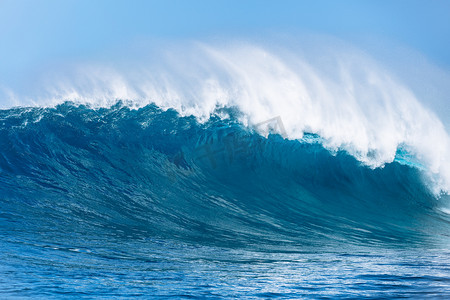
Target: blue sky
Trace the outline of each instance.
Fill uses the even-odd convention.
[[[450,65],[450,1],[431,0],[423,1],[406,0],[348,1],[283,1],[183,0],[146,1],[78,0],[0,0],[0,81],[6,81],[36,67],[70,59],[85,59],[116,47],[120,47],[137,39],[198,39],[214,36],[249,36],[280,32],[296,34],[303,31],[308,31],[328,34],[352,41],[366,38],[385,39],[418,50],[435,63],[448,69]]]

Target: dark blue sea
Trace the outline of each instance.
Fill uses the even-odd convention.
[[[133,109],[121,102],[107,108],[98,108],[67,102],[53,107],[22,107],[0,110],[0,298],[30,298],[47,299],[70,298],[110,298],[239,299],[379,299],[413,298],[450,299],[450,215],[448,194],[434,192],[421,166],[416,163],[406,149],[398,149],[394,160],[380,167],[370,167],[343,150],[329,151],[320,135],[306,132],[302,139],[287,139],[277,116],[255,127],[242,125],[237,108],[225,108],[228,118],[222,118],[223,111],[202,122],[191,116],[182,116],[173,109],[162,109],[153,104]],[[256,127],[268,125],[268,134],[262,136]]]

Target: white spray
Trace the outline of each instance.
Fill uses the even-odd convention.
[[[412,91],[386,69],[367,55],[353,49],[330,49],[319,54],[296,51],[279,47],[267,47],[246,43],[229,43],[225,46],[194,43],[161,50],[159,55],[119,64],[81,64],[63,76],[59,74],[41,85],[42,89],[34,95],[22,98],[22,105],[54,105],[67,100],[97,106],[109,106],[119,100],[130,100],[131,105],[138,107],[153,103],[163,108],[174,108],[184,115],[194,115],[204,121],[219,106],[236,106],[244,115],[243,123],[254,124],[279,115],[283,123],[289,139],[300,139],[305,132],[316,133],[324,139],[324,146],[332,151],[345,150],[369,167],[382,167],[385,163],[392,162],[399,147],[406,149],[424,166],[436,193],[450,191],[450,137],[441,121],[434,113],[422,104]],[[3,106],[16,105],[20,97],[8,91],[9,96]]]

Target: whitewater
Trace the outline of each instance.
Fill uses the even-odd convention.
[[[450,296],[450,152],[449,119],[434,99],[426,98],[401,74],[362,50],[336,40],[311,46],[240,41],[167,43],[120,59],[78,62],[44,72],[34,84],[0,88],[0,247],[4,249],[0,255],[0,295],[7,297],[72,298],[152,296],[162,298],[376,298],[417,297],[445,298]]]
[[[125,101],[135,108],[154,103],[164,109],[174,108],[182,115],[192,115],[204,122],[217,108],[236,107],[242,114],[240,121],[245,125],[261,123],[274,117],[281,117],[288,139],[301,139],[304,133],[313,133],[321,136],[325,147],[331,151],[344,150],[366,165],[377,167],[393,161],[397,150],[404,149],[417,158],[433,181],[432,185],[436,193],[450,191],[450,145],[448,131],[435,113],[415,96],[413,91],[385,67],[360,50],[342,43],[320,46],[323,48],[333,46],[333,50],[326,49],[302,51],[279,46],[266,49],[261,45],[242,42],[227,43],[214,46],[199,42],[166,46],[163,52],[152,50],[151,59],[140,54],[142,61],[128,61],[124,63],[80,64],[72,67],[69,71],[56,73],[46,77],[32,95],[15,95],[13,91],[6,89],[2,107],[21,106],[52,106],[67,101],[85,104],[95,107],[109,107],[119,100]]]

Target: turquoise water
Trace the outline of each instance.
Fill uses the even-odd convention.
[[[278,133],[263,137],[241,124],[235,116],[225,120],[213,115],[206,123],[200,124],[192,117],[182,117],[172,110],[164,111],[152,105],[134,111],[120,103],[110,108],[97,109],[66,103],[53,108],[19,108],[0,111],[0,292],[0,296],[21,298],[102,297],[247,298],[440,298],[450,298],[450,217],[446,212],[448,195],[435,195],[431,191],[420,167],[408,162],[408,154],[399,149],[397,160],[380,168],[368,168],[344,151],[331,153],[322,146],[320,137],[312,134],[299,141],[288,140]]]

